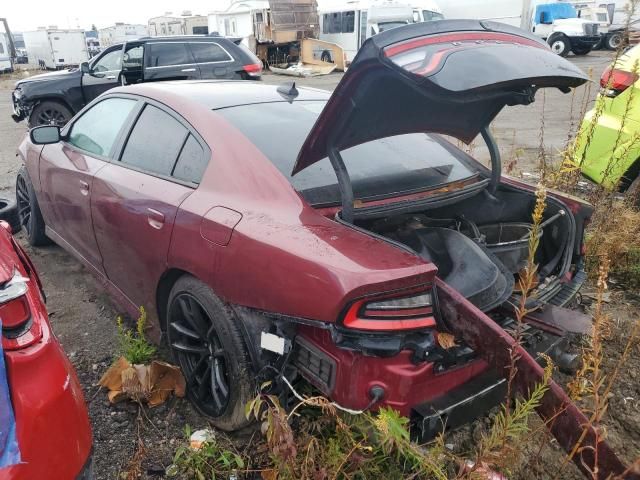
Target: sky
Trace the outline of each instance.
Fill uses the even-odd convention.
[[[11,30],[17,32],[35,30],[39,27],[55,25],[60,28],[78,28],[90,29],[93,23],[98,29],[110,26],[117,22],[146,24],[149,18],[162,15],[166,12],[172,12],[178,16],[185,10],[189,10],[194,14],[205,15],[213,11],[224,9],[229,4],[229,0],[184,0],[180,1],[170,0],[141,1],[131,0],[62,0],[58,1],[50,0],[1,0],[0,5],[0,17],[6,17]]]

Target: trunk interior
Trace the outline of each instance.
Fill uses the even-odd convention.
[[[355,221],[355,225],[410,249],[439,268],[439,276],[483,311],[490,311],[503,304],[511,297],[517,294],[517,273],[526,265],[531,219],[536,200],[534,192],[501,184],[494,196],[485,190],[474,196],[445,207],[387,215],[383,218]],[[575,236],[575,219],[565,205],[548,195],[543,221],[542,235],[536,257],[539,275],[538,293],[565,275],[571,265],[573,247]]]

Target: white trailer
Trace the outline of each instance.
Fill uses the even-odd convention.
[[[84,30],[78,29],[42,29],[35,31],[23,33],[24,43],[31,63],[37,63],[41,68],[48,69],[59,69],[69,67],[77,67],[82,63],[88,61],[89,57]]]

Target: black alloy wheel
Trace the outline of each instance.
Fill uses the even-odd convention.
[[[172,299],[168,315],[168,322],[170,345],[179,363],[186,380],[190,399],[207,415],[213,417],[219,417],[223,415],[229,403],[230,395],[230,380],[227,357],[213,322],[200,302],[191,293],[181,293]]]
[[[16,200],[18,211],[18,215],[20,224],[25,230],[28,236],[33,231],[32,212],[30,200],[30,192],[24,176],[18,175],[16,182]]]

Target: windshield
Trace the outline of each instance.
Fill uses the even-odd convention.
[[[394,136],[365,143],[342,151],[342,157],[351,177],[355,197],[362,200],[401,195],[429,189],[473,176],[478,172],[472,164],[458,160],[465,155],[443,140],[423,133]],[[335,172],[327,157],[293,176],[290,175],[298,153],[308,134],[325,105],[325,101],[296,101],[292,103],[281,102],[245,105],[215,110],[238,129],[263,152],[309,203],[316,205],[339,204],[341,200]]]

